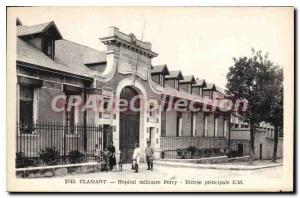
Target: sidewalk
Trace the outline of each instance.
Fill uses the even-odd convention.
[[[276,163],[267,164],[253,165],[249,165],[245,163],[243,164],[236,163],[220,164],[200,164],[190,163],[178,162],[163,160],[164,161],[159,160],[158,161],[154,161],[154,164],[156,164],[168,166],[183,167],[194,168],[211,169],[230,170],[253,170],[269,168],[280,166],[284,165],[283,164],[282,162]]]

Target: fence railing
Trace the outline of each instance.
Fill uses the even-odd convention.
[[[40,122],[36,123],[17,123],[16,132],[16,167],[38,166],[59,164],[78,163],[92,161],[96,161],[95,152],[95,144],[101,150],[111,142],[112,138],[112,128],[110,127],[103,128],[103,126],[78,124],[71,126],[67,126],[61,123]]]
[[[205,151],[225,149],[227,146],[227,139],[224,137],[215,137],[187,136],[165,136],[160,138],[160,144],[163,155],[164,155],[163,158],[176,158],[178,157],[178,153],[177,153],[179,149],[186,149],[189,147],[195,147],[199,150]]]

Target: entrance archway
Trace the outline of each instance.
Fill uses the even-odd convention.
[[[127,106],[126,111],[124,111],[120,112],[119,135],[119,148],[121,152],[121,156],[120,157],[124,163],[130,163],[134,149],[135,145],[135,143],[139,143],[140,137],[140,111],[134,111],[131,107],[130,109],[130,104],[134,97],[138,96],[139,95],[137,91],[133,88],[129,86],[125,86],[122,90],[120,94],[120,99],[124,99],[128,101],[128,105]],[[135,98],[134,106],[136,109],[140,109],[140,100],[138,97],[136,100]]]

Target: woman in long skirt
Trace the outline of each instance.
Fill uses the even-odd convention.
[[[112,170],[113,170],[113,167],[116,166],[116,161],[115,152],[115,148],[112,141],[110,145],[108,148],[108,149],[111,153],[111,155],[109,159],[109,169]]]

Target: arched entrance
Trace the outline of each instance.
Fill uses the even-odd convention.
[[[125,111],[120,112],[119,137],[119,148],[121,152],[120,158],[122,159],[124,163],[130,163],[134,149],[135,145],[135,143],[139,143],[140,119],[140,112],[138,111],[134,111],[134,110],[130,108],[130,103],[131,101],[134,97],[139,95],[137,91],[133,88],[129,86],[127,86],[122,89],[120,96],[120,99],[125,99],[128,101],[128,105]],[[135,108],[138,109],[140,108],[140,99],[136,99],[134,105]]]

